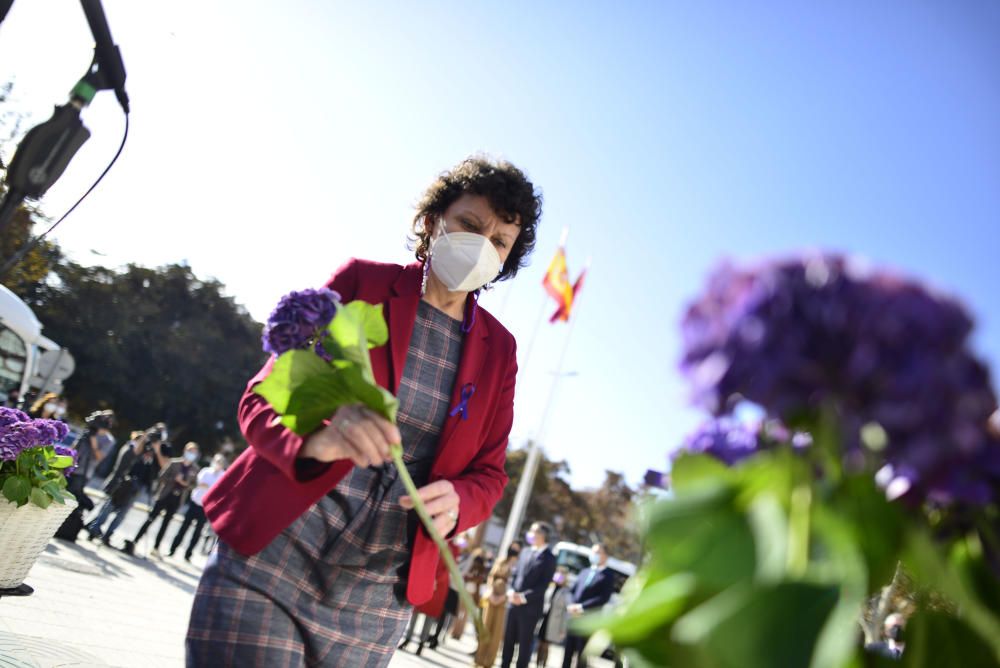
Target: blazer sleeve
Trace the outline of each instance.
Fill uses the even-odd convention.
[[[555,572],[556,566],[555,556],[548,550],[527,572],[522,583],[520,593],[530,602],[536,602],[542,600]]]
[[[592,588],[591,596],[581,601],[580,604],[584,610],[603,606],[609,601],[613,591],[614,579],[611,573],[606,568],[601,574],[597,587]]]
[[[279,416],[264,398],[253,392],[253,387],[264,379],[273,367],[275,359],[273,355],[258,373],[250,380],[238,406],[238,422],[246,440],[256,453],[296,482],[308,482],[328,471],[332,463],[323,463],[308,459],[299,459],[298,454],[305,439],[281,425]],[[352,300],[356,292],[358,268],[356,261],[352,259],[342,266],[325,285],[338,292],[344,302]]]
[[[494,507],[501,497],[508,480],[504,466],[509,435],[513,424],[515,382],[517,374],[516,343],[511,346],[510,356],[506,364],[506,371],[496,411],[483,445],[463,473],[451,481],[460,500],[458,521],[451,535],[456,535],[485,521],[492,513]]]

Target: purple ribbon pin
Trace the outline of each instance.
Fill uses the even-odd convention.
[[[475,386],[471,383],[467,383],[462,388],[459,402],[452,410],[449,414],[451,417],[461,413],[461,419],[466,421],[467,417],[468,403],[475,391]]]

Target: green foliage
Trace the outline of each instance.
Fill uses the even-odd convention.
[[[265,359],[260,349],[261,326],[226,294],[219,281],[198,279],[186,265],[170,265],[155,269],[130,265],[119,271],[102,267],[85,267],[65,260],[57,265],[48,280],[23,297],[44,325],[45,334],[70,350],[76,361],[76,371],[65,383],[65,394],[75,415],[84,415],[98,408],[113,408],[117,416],[117,430],[126,433],[164,420],[170,427],[173,440],[195,440],[207,451],[224,436],[237,434],[235,408],[248,379],[256,373]]]
[[[47,508],[53,501],[64,503],[69,496],[66,492],[66,480],[62,470],[71,465],[73,461],[71,457],[57,455],[53,446],[27,448],[20,452],[15,460],[0,462],[0,491],[6,499],[20,507],[30,502],[42,508]]]
[[[997,665],[996,649],[992,647],[963,620],[937,611],[919,611],[907,626],[907,641],[902,663],[904,667],[915,666],[968,666],[985,667]]]
[[[368,349],[385,344],[389,335],[379,306],[355,301],[341,307],[329,325],[323,341],[324,348],[333,356],[334,362],[327,363],[312,351],[298,350],[287,351],[278,357],[269,376],[254,388],[282,417],[282,424],[302,436],[312,432],[343,405],[360,403],[395,423],[398,401],[390,392],[374,383]]]
[[[925,608],[909,628],[904,664],[914,666],[994,666],[1000,656],[1000,585],[986,563],[979,534],[973,532],[944,543],[932,540],[925,526],[885,499],[871,477],[839,472],[835,480],[814,475],[825,455],[822,442],[808,456],[780,450],[759,454],[730,469],[705,455],[682,455],[672,471],[675,496],[646,510],[643,535],[649,556],[618,609],[575,622],[580,632],[597,634],[626,652],[636,666],[671,666],[716,668],[765,666],[835,668],[883,664],[881,659],[863,652],[858,621],[869,594],[889,582],[900,560],[913,570],[913,577],[957,603],[953,611]]]

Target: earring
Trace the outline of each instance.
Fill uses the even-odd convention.
[[[421,297],[425,295],[426,291],[428,278],[428,274],[430,266],[431,259],[429,255],[428,255],[423,264],[422,271]]]

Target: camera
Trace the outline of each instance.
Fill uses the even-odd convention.
[[[167,432],[166,425],[161,422],[147,429],[143,433],[144,438],[143,453],[154,451],[153,444],[159,441],[162,454],[167,454],[169,446],[167,442]]]

